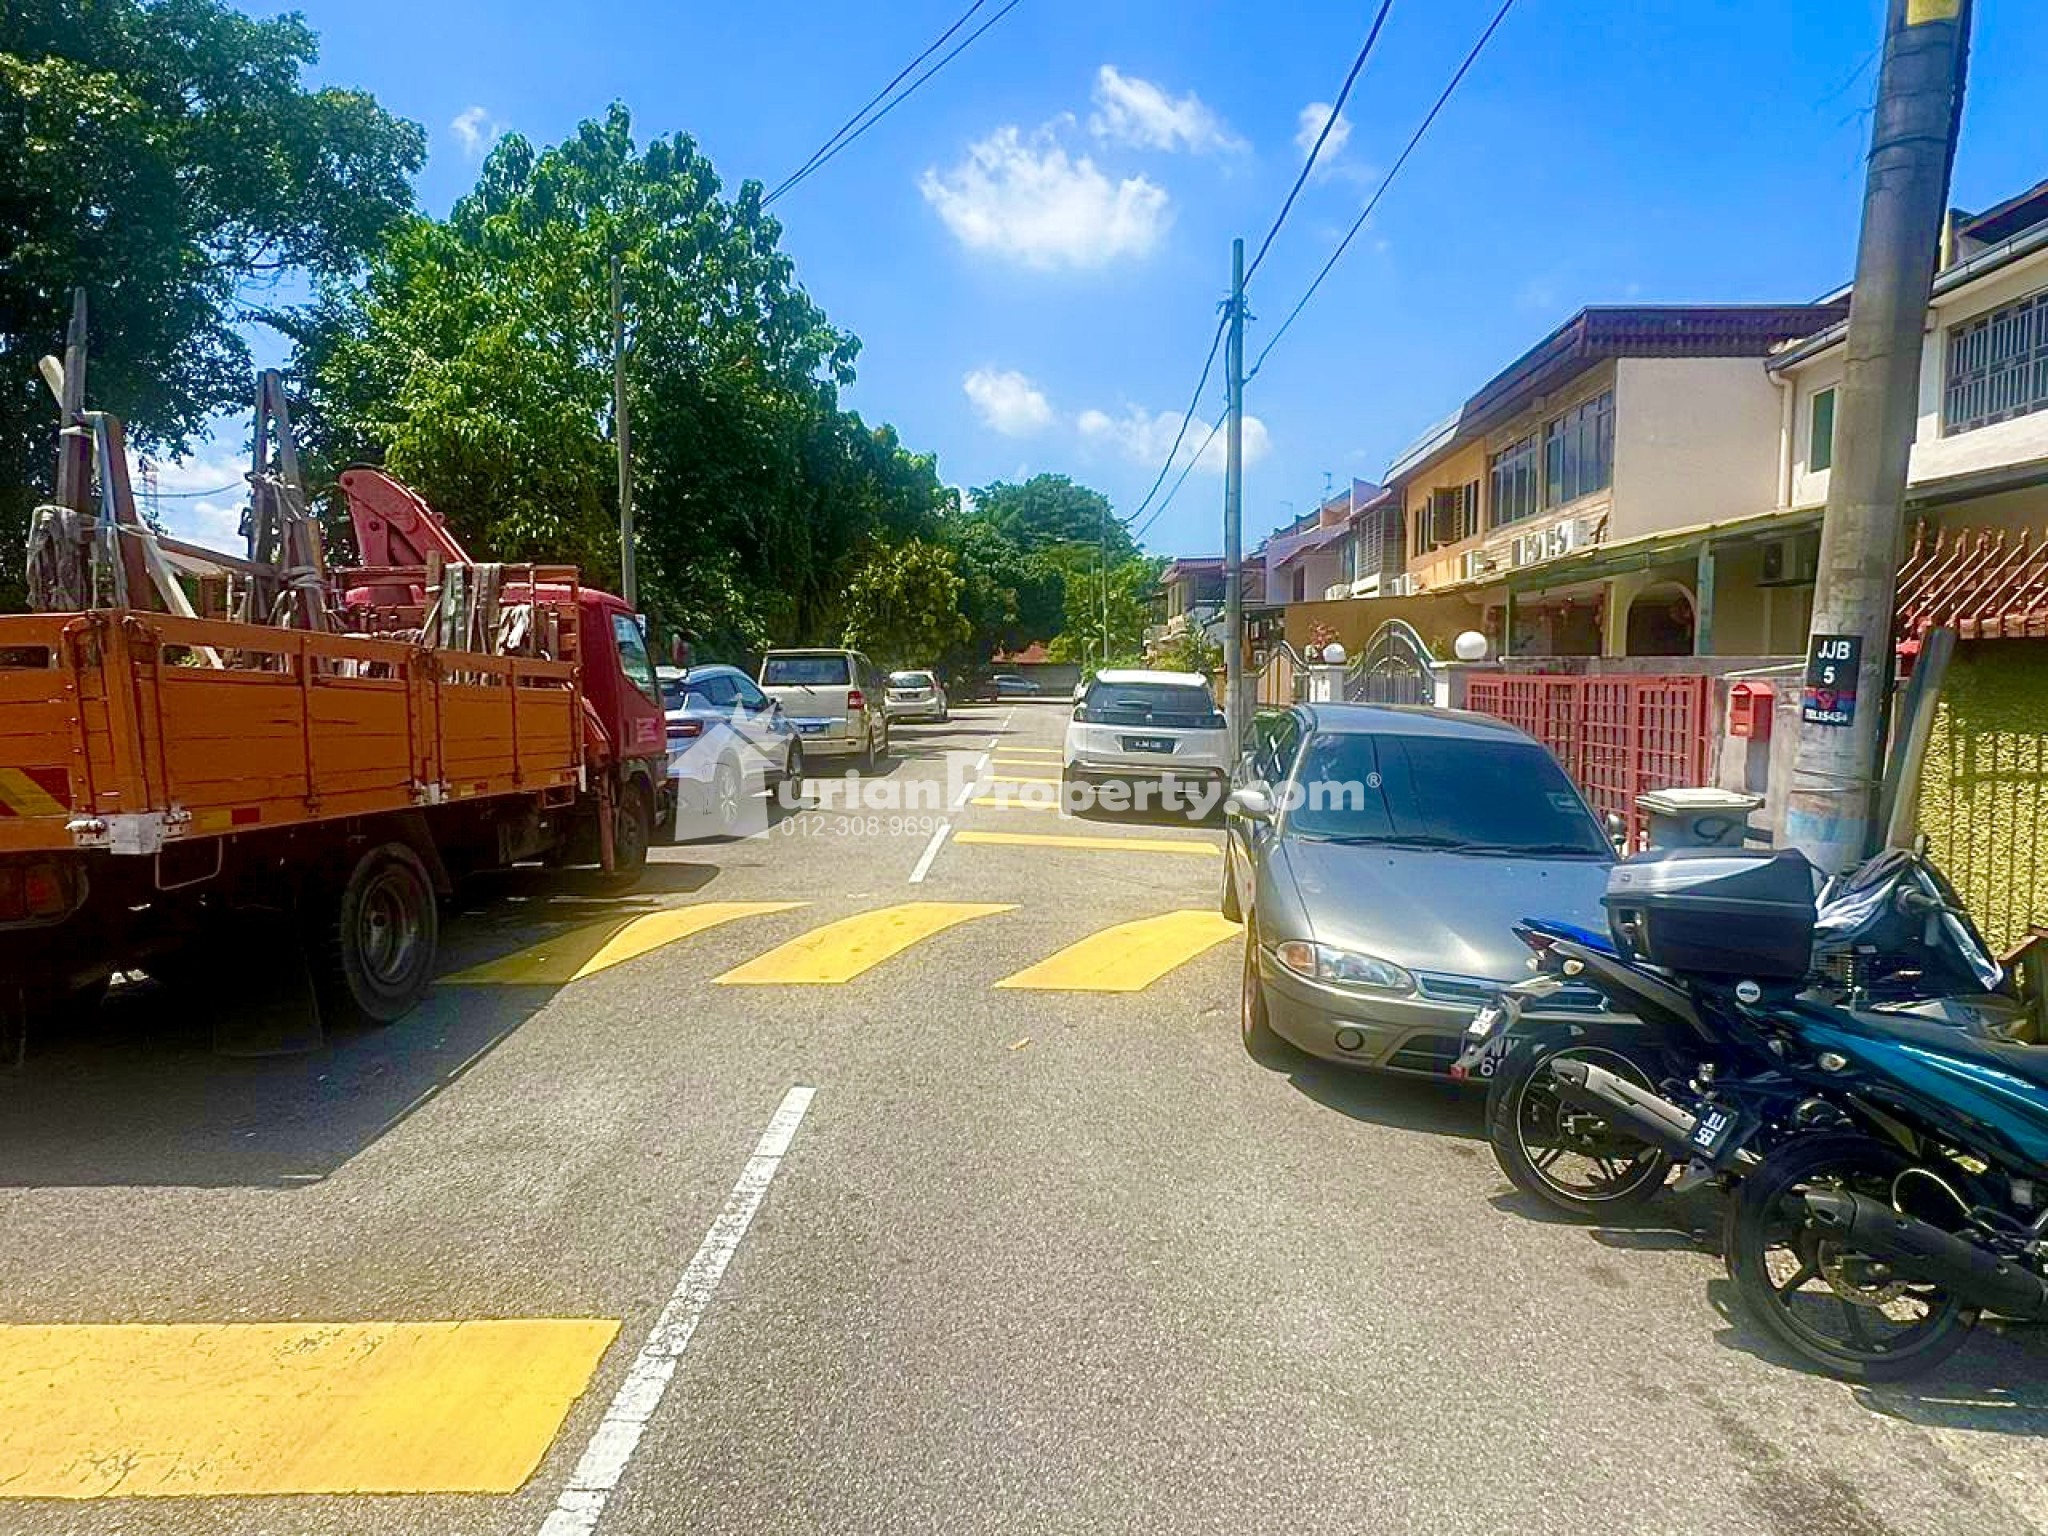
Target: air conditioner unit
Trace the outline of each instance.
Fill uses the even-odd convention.
[[[1757,585],[1768,587],[1810,585],[1817,580],[1819,533],[1813,532],[1791,535],[1767,541],[1761,545],[1761,571]]]
[[[1382,578],[1380,595],[1391,597],[1403,597],[1415,595],[1418,590],[1415,577],[1406,573]]]
[[[1474,579],[1493,574],[1500,569],[1502,562],[1501,552],[1496,551],[1474,550],[1465,552],[1461,559],[1461,575],[1463,579]]]

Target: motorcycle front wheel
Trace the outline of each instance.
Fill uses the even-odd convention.
[[[1487,1121],[1489,1142],[1502,1171],[1521,1191],[1558,1210],[1582,1219],[1594,1219],[1647,1202],[1665,1183],[1672,1161],[1664,1152],[1590,1112],[1567,1103],[1558,1092],[1550,1069],[1560,1060],[1580,1060],[1596,1065],[1647,1088],[1655,1088],[1657,1063],[1648,1051],[1632,1050],[1624,1039],[1559,1026],[1531,1031],[1514,1045],[1489,1084]]]
[[[1881,1261],[1824,1238],[1811,1222],[1802,1197],[1811,1188],[1843,1189],[1891,1204],[1893,1180],[1911,1162],[1900,1150],[1862,1135],[1829,1133],[1796,1137],[1777,1148],[1743,1180],[1730,1206],[1724,1247],[1726,1266],[1747,1311],[1772,1338],[1827,1373],[1851,1382],[1890,1382],[1929,1371],[1960,1348],[1976,1320],[1977,1312],[1941,1286],[1903,1279]]]

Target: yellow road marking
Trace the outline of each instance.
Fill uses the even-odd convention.
[[[883,908],[830,923],[786,943],[716,978],[717,984],[837,984],[851,980],[921,940],[966,921],[1014,910],[1014,904],[939,902],[910,902]]]
[[[1181,910],[1106,928],[1064,948],[1047,959],[997,982],[999,988],[1093,992],[1135,992],[1149,986],[1166,974],[1243,931],[1212,910]]]
[[[1012,773],[993,774],[988,781],[993,784],[1038,785],[1047,785],[1058,786],[1062,781],[1058,776],[1031,776]]]
[[[1072,848],[1094,851],[1158,852],[1220,857],[1220,849],[1211,844],[1187,840],[1135,837],[1101,837],[1042,834],[960,831],[952,835],[955,843]]]
[[[242,1495],[515,1492],[531,1476],[620,1325],[606,1318],[418,1322],[63,1325],[0,1325],[0,1497],[69,1499]]]
[[[1059,810],[1059,806],[1055,801],[1043,799],[1026,800],[991,796],[973,798],[970,803],[976,806],[1028,811],[1051,812]]]
[[[1045,762],[1064,762],[1064,753],[1056,749],[996,748],[992,754],[994,761]]]
[[[663,910],[618,923],[595,924],[569,931],[519,952],[440,979],[443,985],[565,985],[699,932],[738,919],[792,910],[804,902],[701,902]]]

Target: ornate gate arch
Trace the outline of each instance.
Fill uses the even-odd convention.
[[[1380,626],[1346,673],[1344,695],[1347,702],[1429,705],[1436,701],[1439,663],[1417,631],[1405,621],[1390,618]]]

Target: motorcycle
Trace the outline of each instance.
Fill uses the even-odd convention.
[[[1832,1121],[1825,1100],[1750,1017],[1752,1003],[1805,997],[1873,1010],[1890,1010],[1992,1035],[2011,1026],[2018,1007],[2000,991],[2005,979],[1939,871],[1920,853],[1894,850],[1829,884],[1813,900],[1810,868],[1795,856],[1689,854],[1664,860],[1688,880],[1701,870],[1770,894],[1761,914],[1779,932],[1733,956],[1714,953],[1710,912],[1705,938],[1691,941],[1708,968],[1681,972],[1644,958],[1645,934],[1629,931],[1619,909],[1613,936],[1530,918],[1515,930],[1532,951],[1536,976],[1503,992],[1475,1015],[1453,1075],[1489,1082],[1487,1132],[1498,1163],[1516,1187],[1569,1214],[1598,1217],[1648,1200],[1665,1186],[1674,1163],[1685,1167],[1681,1185],[1741,1177],[1779,1140]],[[1591,985],[1615,1013],[1604,1019],[1522,1026],[1523,1010],[1566,984]],[[1727,919],[1740,927],[1754,912]]]

